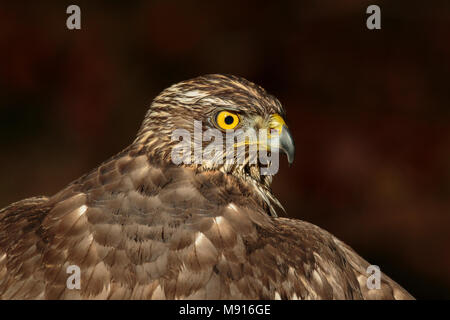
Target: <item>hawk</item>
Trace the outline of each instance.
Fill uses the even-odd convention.
[[[0,211],[0,299],[413,299],[411,295],[383,273],[377,288],[369,287],[368,263],[348,246],[326,231],[307,222],[276,216],[277,209],[281,206],[271,190],[272,175],[262,175],[260,169],[263,165],[259,160],[255,162],[229,163],[223,161],[174,163],[171,151],[179,141],[172,139],[171,133],[178,128],[193,134],[195,121],[201,121],[202,130],[213,128],[224,132],[232,128],[274,129],[278,134],[279,150],[285,153],[289,162],[294,160],[294,143],[284,121],[285,113],[279,101],[260,87],[240,77],[219,74],[202,76],[176,84],[164,90],[153,100],[135,140],[128,147],[52,196],[33,197],[11,204]],[[79,272],[79,287],[71,287],[68,280],[75,265]],[[269,150],[271,145],[257,142]]]

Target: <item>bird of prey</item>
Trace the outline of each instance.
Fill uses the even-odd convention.
[[[284,120],[285,112],[279,101],[260,87],[240,77],[216,74],[203,76],[178,83],[164,90],[153,100],[135,140],[128,147],[52,196],[33,197],[11,204],[0,211],[0,299],[413,299],[411,295],[382,272],[378,288],[368,286],[368,263],[348,246],[326,231],[307,222],[277,216],[278,202],[271,190],[272,175],[261,175],[260,161],[239,163],[213,162],[174,163],[171,151],[178,142],[170,137],[174,130],[183,129],[190,133],[194,130],[194,121],[201,121],[202,130],[213,128],[224,131],[234,128],[274,129],[279,132],[279,148],[291,163],[294,155],[294,143]],[[79,270],[78,287],[69,285],[74,268]]]

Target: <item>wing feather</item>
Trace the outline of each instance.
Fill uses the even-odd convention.
[[[384,274],[382,280],[382,290],[374,291],[365,289],[367,263],[347,246],[322,229],[302,221],[283,218],[273,218],[261,199],[252,195],[252,190],[234,177],[220,172],[198,172],[193,169],[155,163],[146,156],[127,150],[76,181],[52,197],[36,197],[17,202],[0,211],[0,299],[340,299],[412,298],[408,293]],[[67,288],[67,267],[77,265],[81,271],[81,289]]]

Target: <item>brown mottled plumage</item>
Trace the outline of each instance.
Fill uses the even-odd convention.
[[[366,269],[369,264],[347,246],[326,231],[303,221],[276,217],[274,206],[278,203],[270,189],[271,177],[259,175],[258,165],[174,165],[170,159],[171,142],[170,133],[176,128],[192,129],[194,119],[202,121],[204,128],[212,125],[210,119],[218,109],[233,110],[240,113],[243,127],[265,127],[271,114],[285,115],[281,104],[261,88],[241,78],[221,75],[208,75],[179,83],[165,90],[154,100],[135,141],[126,149],[51,197],[36,197],[14,203],[0,211],[0,299],[287,299],[409,299],[413,297],[383,273],[380,289],[368,290]],[[78,265],[81,270],[81,289],[67,289],[68,265]]]

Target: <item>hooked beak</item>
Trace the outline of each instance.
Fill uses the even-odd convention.
[[[271,115],[270,128],[278,130],[279,134],[279,146],[280,150],[286,154],[288,161],[290,165],[294,162],[295,149],[295,145],[291,134],[283,118],[277,114]]]

